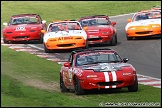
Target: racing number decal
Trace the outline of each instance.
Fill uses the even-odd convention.
[[[70,40],[74,38],[71,36],[69,37],[60,37],[59,36],[58,41],[65,40]]]
[[[15,31],[25,30],[25,27],[24,26],[20,26],[15,28],[17,29]]]
[[[72,73],[69,73],[69,80],[71,83],[72,79]]]
[[[72,81],[72,69],[70,69],[68,73],[68,77],[70,82]]]

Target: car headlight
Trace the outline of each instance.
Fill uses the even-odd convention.
[[[123,76],[131,75],[133,73],[129,72],[125,72],[124,74],[123,72]]]
[[[135,30],[135,27],[131,27],[128,29],[132,30]]]
[[[158,27],[156,25],[152,25],[153,29],[154,28]]]
[[[30,32],[35,32],[37,30],[30,30]]]
[[[108,32],[102,32],[102,34],[107,35],[108,35]]]
[[[85,76],[88,78],[97,78],[97,75],[87,75],[89,76]]]

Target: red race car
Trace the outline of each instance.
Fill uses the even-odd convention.
[[[122,59],[118,52],[112,49],[85,49],[81,50],[78,50],[72,51],[70,56],[68,62],[65,62],[61,68],[60,73],[60,88],[61,92],[67,92],[70,90],[74,90],[76,95],[80,95],[85,93],[86,90],[99,89],[97,90],[104,89],[110,89],[127,87],[129,92],[136,92],[138,89],[138,81],[136,71],[134,67],[131,64],[127,63],[128,59],[129,58],[124,58]]]
[[[89,44],[104,43],[108,43],[113,46],[117,44],[117,37],[116,28],[113,26],[116,25],[116,22],[111,22],[108,16],[106,15],[93,15],[95,16],[91,16],[81,17],[79,20],[80,24],[81,22],[82,27],[85,27],[86,28],[86,32],[88,36],[88,42]]]
[[[42,35],[41,30],[46,29],[46,21],[41,19],[40,15],[36,14],[17,14],[19,15],[14,15],[11,17],[9,22],[7,23],[3,23],[4,27],[5,26],[3,30],[2,29],[3,35],[3,39],[4,43],[9,43],[21,41],[27,41],[36,40],[41,42],[42,44],[43,40],[43,33]]]

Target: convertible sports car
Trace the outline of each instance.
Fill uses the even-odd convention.
[[[138,81],[136,71],[134,67],[131,64],[127,63],[128,59],[129,58],[124,58],[122,59],[118,52],[112,49],[84,49],[82,50],[78,50],[72,51],[70,56],[68,62],[65,62],[61,68],[60,73],[60,88],[61,92],[67,92],[70,90],[74,90],[76,95],[80,95],[85,93],[86,90],[91,90],[96,89],[100,90],[101,89],[111,89],[127,87],[129,92],[134,92],[138,91]]]
[[[41,19],[40,15],[36,14],[17,14],[19,15],[15,15],[11,16],[10,20],[7,24],[6,22],[2,24],[5,26],[3,30],[2,29],[3,35],[3,39],[4,43],[9,43],[21,41],[31,41],[36,40],[42,43],[43,41],[43,33],[42,35],[41,30],[46,29],[46,21]]]
[[[86,30],[88,37],[88,43],[91,44],[104,43],[108,43],[113,46],[117,44],[117,37],[116,28],[113,26],[116,25],[116,22],[111,22],[108,16],[106,15],[93,15],[95,16],[91,16],[81,17],[79,20],[80,24],[81,22],[82,27],[86,27],[87,28]]]
[[[127,19],[128,23],[125,28],[127,40],[129,40],[139,37],[149,37],[153,36],[157,37],[155,36],[161,37],[161,10],[145,10],[147,11],[142,11],[138,12],[133,15],[132,19]]]
[[[44,49],[47,54],[53,50],[60,49],[66,49],[83,48],[88,48],[87,35],[85,31],[82,27],[78,21],[72,20],[61,20],[59,21],[54,21],[49,24],[47,28],[47,31],[43,30],[42,29],[42,33],[44,33]]]

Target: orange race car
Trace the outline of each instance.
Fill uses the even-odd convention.
[[[87,35],[85,31],[82,27],[78,21],[70,20],[69,21],[65,20],[63,21],[54,21],[49,24],[47,28],[47,31],[43,30],[42,29],[42,33],[44,33],[44,40],[43,38],[44,45],[44,49],[47,54],[53,50],[60,49],[66,49],[83,48],[88,48]]]
[[[156,36],[161,37],[161,10],[144,10],[146,11],[141,11],[134,14],[132,18],[133,19],[127,19],[128,23],[125,28],[127,40],[128,40],[138,37],[147,37]]]

